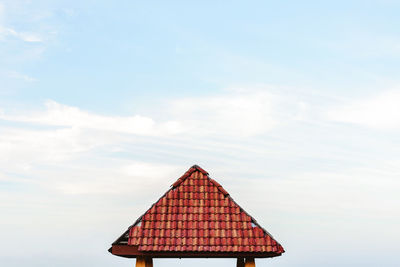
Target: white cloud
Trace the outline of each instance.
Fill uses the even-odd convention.
[[[39,43],[43,42],[43,37],[42,39],[41,35],[36,32],[28,31],[19,31],[12,27],[6,26],[7,25],[5,17],[5,8],[4,4],[0,3],[0,41],[10,37],[13,37],[28,43]]]
[[[178,176],[177,170],[183,171],[182,167],[167,164],[143,162],[132,159],[128,160],[119,158],[113,159],[105,159],[93,150],[97,148],[106,147],[105,154],[115,146],[127,141],[117,134],[103,134],[97,131],[87,131],[77,128],[70,128],[38,130],[1,127],[0,132],[0,170],[7,170],[11,175],[0,172],[0,181],[20,182],[29,184],[34,183],[48,189],[51,192],[57,191],[67,194],[112,194],[117,193],[122,194],[132,192],[139,194],[150,192],[155,188],[162,191],[166,190],[158,186],[170,186],[164,182],[171,182],[172,177]],[[135,140],[129,140],[130,145],[134,144]],[[29,177],[29,179],[23,179],[19,177]],[[93,159],[94,165],[90,164]]]
[[[175,170],[175,168],[170,166],[171,165],[166,165],[160,164],[156,165],[143,162],[131,162],[128,164],[126,164],[121,167],[120,171],[122,175],[131,176],[141,177],[146,180],[157,179],[161,178],[165,176],[165,173],[170,173],[170,172]]]
[[[207,134],[213,134],[233,136],[248,136],[262,134],[274,128],[278,123],[276,119],[277,114],[275,112],[276,104],[278,97],[268,92],[260,90],[255,91],[243,90],[234,90],[227,93],[214,96],[178,99],[171,103],[172,114],[193,133],[202,135]]]
[[[95,149],[105,149],[113,153],[116,147],[120,147],[125,141],[132,145],[136,142],[133,136],[140,136],[163,137],[182,132],[179,122],[169,121],[157,123],[151,118],[137,115],[131,116],[105,116],[84,111],[76,107],[67,106],[51,101],[47,101],[45,110],[31,112],[24,110],[21,115],[9,114],[0,109],[0,119],[12,122],[6,126],[0,126],[0,168],[6,169],[17,174],[32,175],[32,171],[40,166],[52,166],[80,159],[84,155],[90,153]],[[141,169],[137,166],[121,168],[126,172],[133,168],[136,173]],[[21,122],[29,123],[16,126],[11,125]],[[77,191],[74,186],[69,191]],[[125,176],[129,176],[128,172],[124,174]],[[141,165],[142,169],[147,166]],[[123,175],[120,173],[113,176]],[[82,188],[87,188],[82,184]]]
[[[99,167],[91,169],[84,168],[80,168],[78,172],[72,178],[70,173],[66,175],[61,174],[57,175],[58,179],[53,181],[47,181],[45,186],[58,190],[66,194],[135,194],[135,197],[152,192],[158,195],[166,191],[169,187],[179,176],[185,169],[179,166],[157,163],[153,163],[137,161],[127,161],[122,160],[118,161],[113,161],[113,166]]]
[[[0,134],[0,167],[6,168],[12,170],[22,173],[30,169],[37,164],[46,164],[63,161],[70,159],[77,154],[87,151],[99,145],[100,141],[98,136],[91,136],[87,133],[83,133],[78,129],[74,128],[68,129],[42,130],[37,130],[14,128],[8,128],[2,127]]]
[[[22,32],[18,34],[18,35],[20,39],[26,42],[43,42],[43,40],[38,34],[30,32]]]
[[[22,115],[12,115],[0,114],[0,119],[12,121],[35,123],[45,125],[71,127],[81,129],[90,129],[141,135],[154,136],[173,134],[178,133],[182,131],[180,124],[175,121],[168,121],[164,123],[157,123],[152,119],[148,117],[138,115],[122,117],[123,116],[105,116],[87,112],[75,107],[60,104],[54,101],[47,101],[45,105],[46,107],[46,111]]]
[[[0,24],[0,40],[10,36],[17,38],[23,41],[32,43],[43,42],[43,40],[37,33],[29,32],[18,32],[15,30],[11,28],[7,27],[2,27]]]
[[[37,79],[25,74],[20,73],[15,71],[10,71],[9,73],[8,71],[8,76],[15,79],[19,79],[24,81],[27,82],[36,82],[37,80]]]
[[[115,132],[148,136],[165,136],[178,134],[203,135],[237,136],[238,137],[258,135],[265,133],[276,127],[281,116],[277,111],[283,108],[278,106],[283,103],[278,95],[272,94],[264,90],[231,90],[221,94],[212,96],[193,98],[180,98],[167,103],[162,112],[168,119],[157,123],[152,117],[139,115],[127,116],[111,116],[101,115],[85,111],[77,107],[65,105],[50,100],[45,103],[45,110],[40,112],[25,112],[19,115],[13,114],[0,113],[0,119],[18,122],[24,122],[45,125]],[[295,107],[295,113],[300,109]],[[297,118],[293,115],[292,119]]]
[[[244,201],[251,201],[260,214],[265,206],[282,211],[294,212],[299,211],[320,218],[325,215],[331,215],[343,217],[352,216],[358,216],[388,218],[400,212],[400,200],[398,197],[398,192],[400,188],[400,182],[398,178],[400,173],[399,162],[392,162],[380,161],[375,163],[371,167],[343,169],[332,172],[322,171],[318,171],[297,172],[294,174],[287,174],[286,179],[268,179],[258,180],[254,179],[242,180],[240,185],[236,185],[235,190]],[[241,186],[244,182],[248,190],[244,192],[241,191]],[[256,197],[268,193],[268,200]]]
[[[46,102],[44,110],[22,110],[12,113],[0,109],[0,120],[8,121],[7,126],[0,126],[0,167],[7,168],[21,174],[27,174],[38,166],[52,166],[80,159],[84,155],[92,154],[97,149],[103,150],[107,153],[121,153],[121,146],[125,154],[127,146],[136,149],[137,138],[144,138],[151,137],[148,142],[159,145],[177,141],[175,138],[187,140],[184,146],[191,149],[205,149],[198,144],[194,144],[190,141],[192,137],[205,137],[214,136],[241,137],[262,134],[277,126],[276,102],[280,101],[278,96],[262,91],[237,90],[210,97],[178,99],[167,104],[167,108],[159,107],[167,117],[165,121],[155,121],[152,117],[138,115],[126,116],[112,116],[102,115],[86,111],[76,107],[61,104],[50,100]],[[144,165],[138,166],[123,167],[121,175],[129,175],[128,172],[138,172]],[[165,153],[156,147],[148,146],[143,146],[144,154],[149,151]],[[204,138],[204,143],[211,147],[216,145],[211,141]],[[182,156],[182,152],[173,150],[168,152]],[[238,149],[239,144],[231,145],[225,147]],[[143,173],[149,173],[152,168],[147,168]]]
[[[119,153],[118,147],[128,147],[137,148],[134,136],[152,137],[151,140],[178,135],[177,137],[199,135],[206,136],[211,134],[243,136],[260,134],[273,128],[276,124],[273,112],[275,96],[265,92],[231,91],[218,96],[189,99],[179,99],[168,104],[165,114],[172,119],[158,122],[149,117],[140,115],[124,116],[108,116],[89,112],[76,107],[61,104],[54,101],[46,101],[44,110],[38,111],[21,110],[16,113],[0,111],[0,120],[9,120],[8,126],[0,126],[0,168],[5,169],[18,176],[27,176],[37,183],[47,188],[70,194],[128,193],[133,187],[142,188],[143,192],[151,192],[156,186],[158,191],[164,191],[171,184],[171,178],[176,177],[187,167],[156,163],[142,162],[140,158],[133,161],[117,160],[113,163],[103,162],[92,168],[79,162],[84,158],[84,162],[88,163],[86,156],[101,161],[94,149],[105,149],[106,153]],[[45,169],[57,166],[55,171]],[[75,169],[70,168],[69,164],[73,164]]]
[[[362,125],[373,128],[387,130],[400,128],[400,90],[389,90],[375,96],[351,102],[345,105],[334,108],[327,112],[327,117],[328,119],[340,122]]]

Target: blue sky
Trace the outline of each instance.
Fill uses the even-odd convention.
[[[193,3],[178,1],[118,1],[0,1],[0,212],[0,261],[6,266],[133,266],[134,261],[113,256],[106,251],[111,243],[153,203],[190,165],[199,164],[227,189],[236,200],[282,243],[287,252],[280,258],[257,260],[257,266],[398,266],[400,187],[400,77],[400,1],[204,1]],[[156,266],[235,266],[232,260],[156,260]]]

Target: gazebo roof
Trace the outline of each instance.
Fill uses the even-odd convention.
[[[112,254],[127,257],[149,256],[154,257],[258,257],[272,257],[279,256],[285,251],[279,243],[230,197],[229,193],[219,184],[214,180],[210,178],[207,172],[195,164],[172,185],[170,189],[155,203],[119,238],[114,242],[109,250]]]

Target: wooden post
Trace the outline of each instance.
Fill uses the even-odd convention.
[[[244,262],[244,258],[237,258],[237,266],[235,267],[245,267]]]
[[[153,267],[153,259],[150,257],[146,257],[145,260],[145,267]]]
[[[245,267],[255,267],[255,263],[254,258],[246,258],[245,265]]]
[[[136,261],[136,267],[153,267],[153,259],[150,257],[137,256]]]
[[[146,267],[146,265],[145,258],[141,256],[137,256],[136,259],[136,267]]]

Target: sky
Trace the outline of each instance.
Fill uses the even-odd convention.
[[[287,252],[280,257],[256,260],[257,266],[298,267],[334,266],[399,267],[398,249],[400,245],[400,38],[400,2],[393,0],[368,1],[34,1],[0,1],[0,261],[2,266],[78,266],[134,266],[134,260],[112,256],[106,249],[192,165],[198,164],[225,188],[233,198],[281,243]],[[235,266],[235,260],[201,260],[157,259],[154,266]]]

